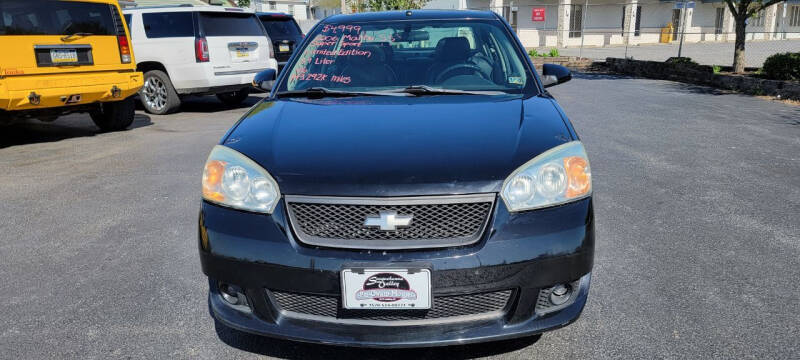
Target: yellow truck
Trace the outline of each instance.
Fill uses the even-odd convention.
[[[12,1],[0,0],[0,125],[31,117],[50,122],[62,115],[78,112],[88,113],[96,125],[104,132],[127,129],[133,121],[135,106],[132,96],[142,87],[143,73],[137,72],[128,29],[116,0],[87,0],[71,1],[37,0]]]

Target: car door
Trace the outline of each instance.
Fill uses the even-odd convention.
[[[206,39],[208,46],[210,61],[213,67],[215,76],[221,76],[254,73],[267,68],[269,56],[268,38],[255,14],[235,11],[217,11],[213,12],[200,12],[198,21],[202,35]]]

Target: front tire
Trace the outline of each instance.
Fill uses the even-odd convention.
[[[249,97],[250,92],[248,88],[244,88],[238,91],[215,94],[220,101],[229,106],[236,106],[240,104]]]
[[[118,131],[126,129],[131,125],[134,119],[135,111],[135,103],[132,96],[122,101],[104,103],[100,105],[100,109],[96,111],[90,112],[90,116],[95,124],[104,132],[111,131]]]
[[[148,113],[159,115],[163,115],[171,113],[177,110],[180,105],[181,101],[172,84],[167,74],[159,70],[149,70],[144,75],[144,83],[139,92],[140,99],[143,106]]]

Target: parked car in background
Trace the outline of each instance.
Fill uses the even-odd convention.
[[[52,121],[62,115],[78,112],[89,113],[96,125],[105,131],[126,129],[133,122],[135,108],[132,96],[142,85],[142,74],[135,71],[134,57],[130,47],[130,40],[116,0],[53,1],[49,0],[31,0],[27,1],[0,1],[0,124],[9,123],[22,119],[37,118],[43,121]]]
[[[570,121],[546,88],[570,80],[568,68],[545,63],[541,78],[509,24],[495,12],[415,10],[338,15],[326,18],[313,29],[276,81],[270,96],[252,108],[212,149],[204,169],[197,236],[202,270],[208,276],[210,312],[221,324],[247,332],[287,339],[330,344],[376,347],[442,346],[529,336],[568,325],[578,318],[588,298],[594,254],[594,221],[591,174],[587,153]],[[268,70],[258,76],[262,84],[275,77],[275,71]]]
[[[184,6],[128,8],[123,11],[131,29],[133,48],[137,53],[137,68],[144,73],[144,85],[139,93],[141,101],[146,111],[155,114],[166,114],[177,110],[181,102],[181,97],[189,95],[215,95],[223,102],[230,105],[239,104],[247,98],[254,75],[266,69],[278,69],[269,39],[254,13],[240,8],[227,8],[216,6]]]
[[[272,42],[273,48],[280,70],[284,67],[292,54],[296,46],[300,44],[304,36],[301,29],[292,15],[281,13],[269,13],[263,12],[257,14],[268,34]]]

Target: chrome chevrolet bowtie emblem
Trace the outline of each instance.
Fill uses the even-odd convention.
[[[413,217],[412,215],[400,215],[395,211],[380,211],[378,216],[367,216],[364,225],[368,227],[378,227],[382,230],[387,231],[392,231],[397,230],[398,227],[404,227],[409,226]]]

